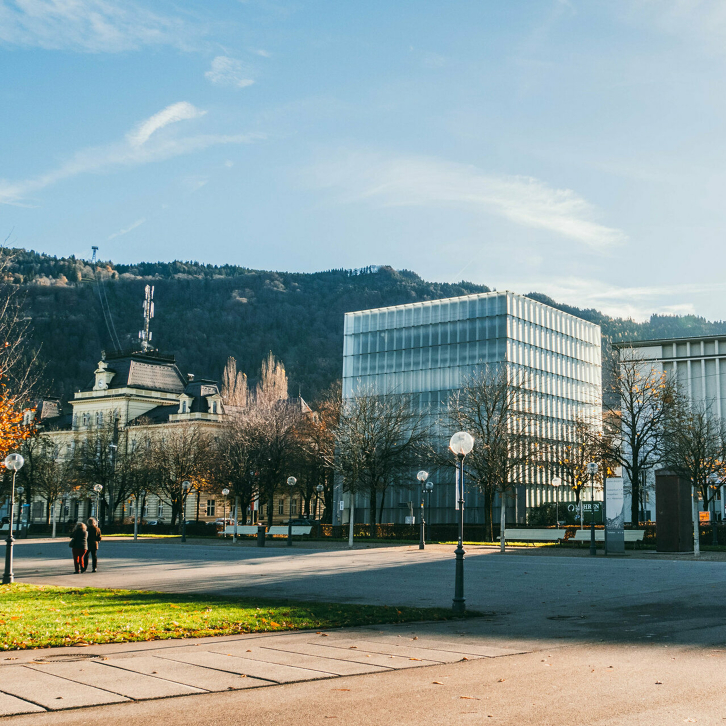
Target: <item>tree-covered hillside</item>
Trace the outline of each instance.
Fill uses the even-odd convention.
[[[92,266],[88,261],[72,258],[58,258],[25,250],[4,250],[14,256],[9,268],[8,280],[22,287],[44,363],[47,392],[67,398],[78,388],[89,383],[102,349],[113,350],[98,295],[105,293],[122,348],[137,346],[142,320],[143,287],[148,283],[155,285],[156,317],[152,323],[153,343],[162,351],[175,353],[182,371],[219,379],[228,355],[234,356],[250,378],[256,378],[262,358],[271,350],[283,360],[290,376],[291,390],[311,398],[341,375],[343,314],[350,311],[488,291],[488,287],[467,282],[448,284],[426,282],[413,272],[385,267],[372,267],[357,271],[333,270],[309,274],[253,270],[244,267],[204,265],[194,262],[148,263],[121,266],[104,261]],[[533,292],[532,297],[602,326],[606,347],[611,340],[659,338],[726,332],[726,324],[692,316],[654,316],[646,323],[609,317],[593,309],[583,310],[559,303]]]

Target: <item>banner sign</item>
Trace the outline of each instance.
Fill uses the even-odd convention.
[[[460,489],[460,474],[458,466],[455,471],[456,471],[455,478],[455,510],[459,511]]]
[[[606,479],[605,494],[605,550],[606,554],[624,553],[624,490],[622,477],[615,477]]]

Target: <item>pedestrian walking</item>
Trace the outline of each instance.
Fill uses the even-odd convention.
[[[97,552],[101,538],[101,531],[95,518],[92,517],[87,520],[87,550],[84,558],[84,562],[82,570],[85,572],[88,566],[90,557],[92,564],[92,572],[97,572]]]
[[[86,555],[88,546],[88,538],[86,525],[82,522],[78,522],[73,531],[69,545],[72,550],[75,572],[77,574],[84,572],[84,559]]]

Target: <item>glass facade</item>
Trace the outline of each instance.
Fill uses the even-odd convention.
[[[523,371],[537,395],[532,397],[532,409],[541,416],[544,435],[556,440],[563,437],[566,423],[571,423],[577,415],[589,416],[601,410],[601,335],[599,327],[539,302],[510,292],[494,292],[363,311],[346,314],[344,330],[343,397],[350,397],[359,388],[387,394],[413,394],[419,405],[427,407],[434,415],[467,376],[483,363],[507,362]],[[445,522],[453,519],[453,489],[449,486],[436,486],[431,504],[432,522]],[[533,475],[526,489],[526,506],[534,506],[554,499],[552,488],[542,477],[550,476],[541,472]],[[390,507],[384,507],[384,521],[402,522],[404,497],[394,493]],[[476,492],[469,492],[468,521],[476,522],[480,509]],[[517,511],[517,520],[523,519],[523,512]]]

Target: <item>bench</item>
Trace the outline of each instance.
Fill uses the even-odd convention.
[[[257,535],[258,527],[257,525],[237,525],[237,536],[246,535]],[[234,525],[229,525],[224,529],[224,534],[232,536],[235,534],[234,529]]]
[[[629,542],[633,543],[642,541],[644,536],[644,530],[624,530],[624,542]],[[582,530],[578,529],[573,540],[579,542],[589,542],[591,537],[589,528]],[[596,542],[604,542],[605,536],[605,529],[595,529],[595,536]]]
[[[288,536],[288,525],[280,525],[278,526],[272,526],[268,529],[267,536]],[[293,525],[291,529],[293,536],[309,535],[313,526]]]
[[[566,530],[562,529],[552,529],[545,528],[541,529],[505,529],[505,540],[510,541],[539,542],[557,542],[565,537]]]

